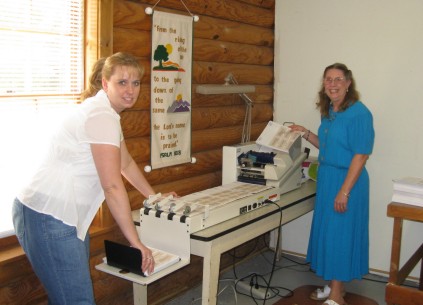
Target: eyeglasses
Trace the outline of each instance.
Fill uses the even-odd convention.
[[[345,80],[346,79],[342,77],[338,77],[331,79],[333,78],[328,77],[324,79],[325,84],[332,84],[332,81],[335,85],[337,84]]]

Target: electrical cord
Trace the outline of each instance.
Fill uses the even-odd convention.
[[[263,276],[262,276],[258,274],[254,273],[246,276],[240,279],[235,282],[235,289],[239,294],[247,296],[251,298],[255,303],[256,304],[258,304],[257,301],[262,301],[274,298],[281,295],[280,294],[279,287],[270,287],[269,283],[265,280]],[[239,291],[237,287],[238,287],[238,283],[242,282],[246,282],[244,280],[249,278],[249,285],[250,287],[249,294]],[[264,288],[269,287],[269,288],[270,289],[266,290],[265,296],[264,298],[260,298],[254,295],[253,289],[266,289]],[[259,278],[263,283],[264,281],[265,285],[260,285],[259,282]],[[267,296],[269,292],[270,294],[271,295]]]
[[[266,301],[273,298],[278,297],[289,297],[293,295],[293,291],[289,289],[284,287],[280,287],[270,286],[271,281],[275,270],[276,270],[277,252],[276,250],[273,257],[272,268],[268,282],[264,277],[265,276],[254,273],[250,274],[240,279],[236,283],[243,281],[248,278],[251,289],[249,295],[238,291],[236,284],[235,286],[235,290],[242,295],[246,295],[252,298],[256,305],[258,301],[263,301],[263,305],[265,305]],[[276,203],[267,199],[264,203],[269,204],[273,204],[277,206],[279,210],[280,214],[279,224],[278,229],[282,226],[283,215],[283,211],[281,207]],[[253,293],[253,289],[260,289],[258,288],[265,289],[264,298],[259,298],[255,297]],[[279,247],[280,239],[280,230],[278,230],[277,242],[276,249],[280,248]],[[287,291],[287,294],[282,294],[282,291]],[[260,284],[260,282],[265,284]]]
[[[253,249],[251,251],[247,251],[247,254],[246,254],[242,256],[238,256],[235,254],[236,250],[236,248],[232,250],[233,254],[233,255],[229,253],[229,254],[232,258],[232,269],[234,276],[235,279],[239,278],[238,277],[236,273],[236,260],[238,259],[242,259],[246,258],[249,254],[250,253],[256,249],[258,243],[256,242]]]
[[[277,252],[279,248],[280,244],[280,233],[281,235],[280,229],[282,225],[283,215],[283,211],[281,207],[276,202],[269,200],[265,200],[265,203],[273,204],[277,206],[280,212],[280,217],[279,224],[278,228],[277,241],[275,249],[274,258],[273,256],[272,270],[270,274],[269,281],[266,288],[265,296],[267,296],[268,290],[274,274],[277,258]],[[263,305],[265,305],[266,301],[266,297],[263,302]],[[292,292],[291,290],[291,294],[292,296]],[[290,291],[289,289],[286,290]]]
[[[236,258],[244,258],[247,256],[236,256],[234,248],[233,261],[233,269],[235,280],[235,287],[233,288],[236,293],[250,297],[256,305],[258,305],[258,301],[263,301],[263,305],[265,305],[266,301],[276,297],[286,298],[294,295],[294,292],[290,289],[284,287],[274,286],[270,286],[274,272],[286,268],[290,268],[295,271],[300,272],[314,272],[310,267],[309,262],[301,263],[285,255],[282,255],[283,258],[295,264],[294,265],[282,266],[278,266],[276,261],[277,257],[277,250],[273,257],[273,261],[269,261],[262,253],[262,257],[266,260],[265,261],[272,265],[272,270],[269,272],[262,275],[256,273],[252,273],[239,279],[236,273]],[[241,282],[245,282],[246,279],[251,288],[249,295],[237,289],[237,283]],[[253,293],[253,289],[265,289],[264,298],[257,298]],[[280,216],[279,229],[282,225],[282,217],[283,215],[281,207],[276,203],[267,199],[265,203],[276,205],[280,211]],[[363,280],[386,284],[389,281],[371,279],[365,276],[364,275]],[[277,242],[276,249],[279,249],[280,238],[279,234],[281,234],[280,230],[278,230]],[[297,266],[302,266],[300,267],[308,266],[307,270],[302,270],[292,269]],[[404,284],[404,286],[415,288],[419,285],[412,285]],[[264,276],[270,275],[268,282],[264,277]],[[252,251],[257,247],[259,241],[257,241]],[[265,239],[265,244],[269,249],[269,246]],[[282,291],[288,292],[282,295]]]
[[[275,252],[273,259],[272,265],[272,269],[270,273],[270,278],[267,282],[263,275],[255,273],[248,274],[248,275],[241,278],[237,277],[236,266],[236,259],[247,257],[245,256],[237,256],[235,252],[236,247],[231,255],[233,259],[233,264],[232,269],[234,274],[235,282],[235,291],[238,293],[249,297],[258,305],[257,301],[264,301],[263,305],[265,305],[265,301],[276,297],[289,297],[293,295],[293,291],[289,289],[284,287],[274,286],[270,286],[271,281],[273,274],[276,269],[277,252]],[[237,288],[237,283],[246,281],[244,280],[249,278],[249,284],[251,288],[249,295],[241,291]],[[282,224],[283,211],[279,205],[272,201],[266,199],[265,204],[274,204],[278,207],[280,214],[279,224],[278,228],[280,228]],[[253,288],[258,289],[265,289],[264,298],[257,298],[253,293]],[[256,248],[258,244],[258,240],[257,239],[252,252]],[[279,246],[279,241],[280,239],[278,235],[277,250]],[[288,292],[283,295],[283,291]],[[278,230],[278,234],[280,234],[280,230]],[[225,280],[231,280],[229,279],[222,279]]]

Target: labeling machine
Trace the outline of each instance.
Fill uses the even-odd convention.
[[[279,192],[275,187],[271,186],[253,184],[237,181],[177,198],[171,196],[164,198],[159,194],[152,196],[144,201],[144,206],[140,211],[140,226],[143,227],[146,218],[154,218],[157,220],[186,224],[186,229],[189,233],[193,233],[234,217],[241,215],[258,208],[270,202],[279,200]]]
[[[302,163],[306,158],[306,154],[301,152],[301,134],[292,132],[286,127],[270,121],[260,138],[255,142],[223,147],[222,185],[202,191],[176,198],[163,196],[159,193],[148,198],[144,202],[144,206],[138,211],[133,211],[133,219],[142,242],[147,246],[168,253],[171,258],[177,256],[177,260],[164,269],[145,277],[130,273],[124,274],[117,268],[110,266],[105,262],[95,267],[100,270],[130,280],[134,283],[134,299],[142,299],[146,302],[146,288],[140,288],[190,263],[191,244],[190,239],[191,234],[231,219],[280,200],[280,195],[300,187],[302,178]]]
[[[301,133],[292,131],[287,127],[270,121],[256,142],[223,147],[223,169],[222,184],[223,185],[178,198],[168,197],[164,198],[159,194],[152,196],[144,201],[144,207],[140,209],[140,226],[142,227],[145,218],[155,218],[170,222],[185,223],[189,233],[193,233],[248,212],[264,205],[278,200],[282,194],[300,187],[302,180],[302,163],[306,158],[306,154],[301,152]]]
[[[300,187],[302,180],[302,165],[307,156],[306,153],[301,152],[301,134],[292,132],[286,127],[270,121],[269,124],[255,143],[253,142],[223,147],[223,153],[222,184],[226,184],[235,181],[240,181],[257,184],[272,186],[279,190],[280,195]]]

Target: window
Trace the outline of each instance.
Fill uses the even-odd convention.
[[[20,0],[10,1],[0,0],[1,9],[0,16],[0,83],[0,139],[2,143],[0,153],[0,238],[14,233],[11,218],[11,208],[13,200],[22,184],[41,160],[42,150],[55,126],[60,121],[67,109],[77,102],[84,87],[84,0]]]

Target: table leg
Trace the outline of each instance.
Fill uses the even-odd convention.
[[[400,260],[400,255],[402,235],[402,230],[403,222],[402,218],[396,217],[394,219],[393,235],[392,242],[391,257],[389,283],[400,284],[398,281],[398,275]]]
[[[147,305],[147,285],[143,285],[133,282],[133,291],[134,305]]]
[[[203,258],[203,271],[202,294],[202,305],[217,305],[217,296],[219,276],[220,260],[221,254],[217,247],[213,247],[209,245],[207,250]]]

